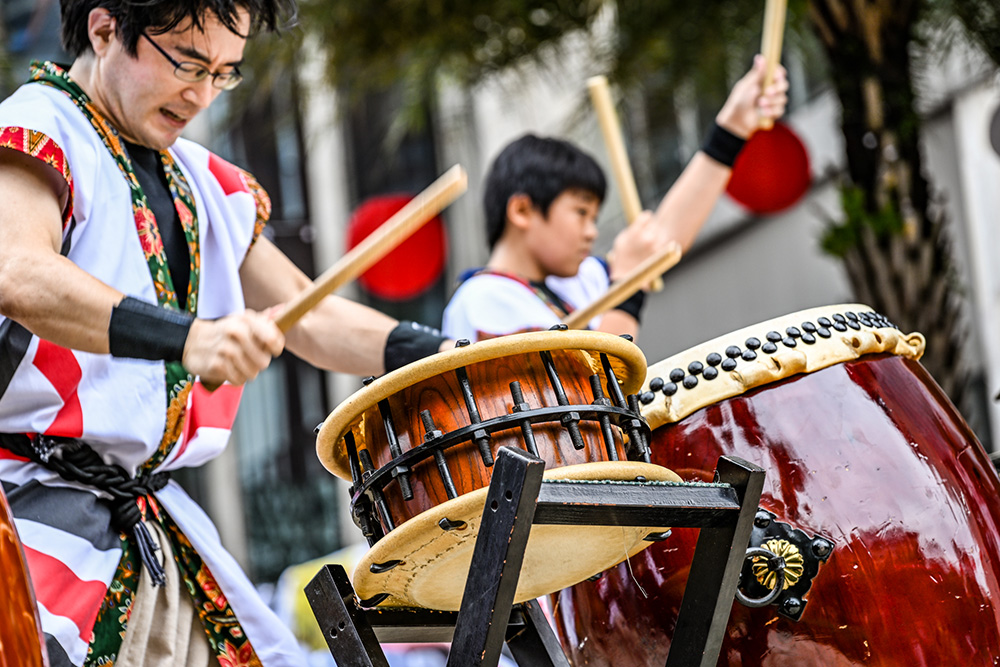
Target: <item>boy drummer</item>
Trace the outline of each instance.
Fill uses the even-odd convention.
[[[596,218],[606,190],[605,176],[592,157],[565,141],[526,135],[508,145],[494,161],[486,178],[484,200],[490,256],[485,268],[474,272],[461,284],[444,312],[443,333],[450,338],[475,341],[514,333],[548,329],[574,309],[588,305],[640,263],[664,249],[669,242],[676,241],[686,252],[729,181],[732,165],[745,142],[764,119],[776,119],[784,113],[788,85],[784,68],[778,67],[772,84],[762,91],[765,62],[758,55],[751,70],[737,82],[716,118],[704,147],[695,155],[654,212],[647,212],[617,235],[611,251],[604,260],[589,255],[597,235]],[[591,328],[618,334],[637,334],[644,295],[641,291],[616,308],[591,322]]]

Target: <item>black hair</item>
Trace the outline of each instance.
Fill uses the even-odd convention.
[[[249,37],[262,30],[273,31],[284,25],[292,25],[296,12],[296,0],[60,0],[63,48],[75,58],[91,48],[88,32],[89,15],[94,8],[105,8],[116,19],[118,34],[128,54],[135,56],[137,43],[143,32],[150,30],[155,34],[167,33],[188,19],[196,29],[202,29],[206,15],[210,12],[229,30],[238,35],[239,9],[246,9],[251,19],[249,34],[240,36]]]
[[[535,207],[546,217],[553,201],[564,191],[575,188],[592,193],[602,202],[606,191],[606,178],[593,157],[566,141],[527,134],[507,145],[496,158],[490,168],[485,181],[484,202],[487,238],[491,250],[499,240],[505,228],[507,217],[507,205],[510,197],[520,194],[527,195]]]

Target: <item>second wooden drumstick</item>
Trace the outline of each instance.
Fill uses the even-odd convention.
[[[613,176],[618,187],[627,224],[632,224],[643,211],[634,176],[627,153],[619,120],[611,95],[606,76],[595,76],[587,80],[587,85],[610,160]],[[658,276],[651,284],[653,291],[660,291],[663,283]]]
[[[571,313],[562,320],[571,329],[584,328],[595,317],[611,310],[678,263],[682,254],[680,247],[676,242],[670,242],[660,253],[647,259],[623,279],[613,284],[604,295],[590,304]]]
[[[467,187],[467,174],[461,166],[455,165],[419,194],[394,215],[315,280],[311,287],[304,291],[288,304],[274,322],[283,332],[287,332],[301,317],[325,297],[362,274],[463,193]]]

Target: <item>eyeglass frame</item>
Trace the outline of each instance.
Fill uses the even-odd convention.
[[[243,81],[243,77],[238,68],[234,67],[228,72],[212,72],[203,66],[191,61],[178,61],[159,45],[146,33],[142,31],[141,35],[162,55],[174,66],[173,75],[180,80],[189,83],[197,83],[203,81],[207,76],[212,76],[212,86],[217,89],[229,91],[234,89]],[[226,77],[230,80],[228,84],[218,85],[219,77]],[[197,71],[190,69],[195,67]]]

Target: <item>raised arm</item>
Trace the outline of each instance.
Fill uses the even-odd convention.
[[[787,101],[788,82],[784,68],[777,67],[772,85],[761,91],[765,67],[763,57],[756,56],[752,69],[736,83],[715,120],[716,124],[705,147],[697,152],[664,197],[652,216],[642,218],[619,233],[609,258],[612,280],[619,278],[670,241],[677,241],[684,252],[690,248],[726,186],[732,171],[731,164],[743,142],[757,130],[762,118],[776,119],[783,115]]]

